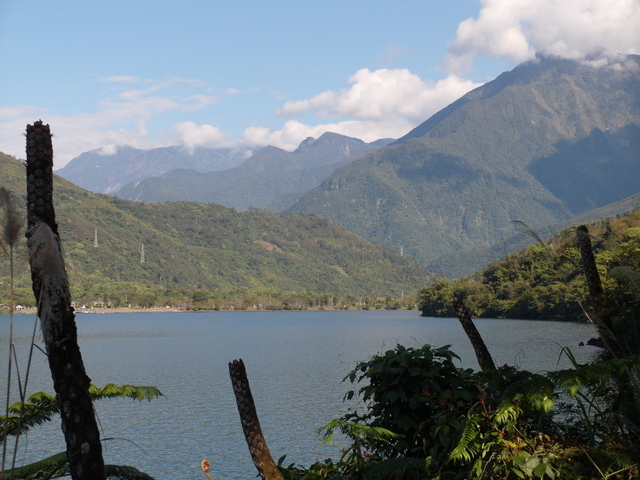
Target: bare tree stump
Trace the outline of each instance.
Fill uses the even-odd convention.
[[[100,480],[106,477],[99,432],[92,401],[89,393],[90,379],[86,374],[77,340],[76,323],[69,290],[68,279],[62,254],[52,199],[53,185],[53,160],[51,136],[49,126],[39,121],[27,126],[27,198],[28,222],[27,237],[33,287],[38,306],[38,313],[52,377],[59,404],[71,475],[74,480]]]
[[[495,370],[496,368],[493,359],[480,334],[472,320],[470,315],[467,310],[462,301],[457,298],[453,300],[453,307],[464,330],[471,342],[481,369],[484,370]]]
[[[240,358],[229,363],[229,367],[230,375],[245,438],[247,442],[252,459],[261,477],[265,480],[283,480],[283,476],[278,468],[271,455],[262,432],[248,380],[245,367],[243,362]]]

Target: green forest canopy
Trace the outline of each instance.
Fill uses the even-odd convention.
[[[493,263],[476,274],[451,281],[444,279],[437,280],[420,291],[419,307],[425,316],[453,316],[451,302],[455,296],[461,298],[474,316],[491,318],[554,319],[571,320],[584,319],[589,309],[588,291],[580,263],[580,255],[575,244],[575,227],[558,232],[550,241],[543,244],[537,243]],[[597,264],[613,314],[622,316],[640,305],[640,283],[636,283],[636,288],[629,288],[629,283],[638,280],[640,269],[640,210],[628,214],[597,222],[589,226]]]

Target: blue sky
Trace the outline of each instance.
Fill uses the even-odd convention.
[[[54,135],[55,167],[59,168],[84,151],[99,149],[108,154],[124,144],[144,149],[169,145],[225,147],[254,150],[268,144],[291,150],[305,138],[332,131],[368,140],[402,135],[463,94],[540,52],[580,59],[599,51],[611,63],[615,53],[640,53],[640,0],[511,0],[303,1],[273,0],[269,2],[246,1],[186,0],[175,2],[136,0],[99,2],[72,0],[46,1],[0,0],[0,144],[0,151],[24,158],[24,126],[38,119],[50,124]]]

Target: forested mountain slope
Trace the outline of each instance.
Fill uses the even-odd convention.
[[[568,60],[544,57],[521,65],[471,92],[438,113],[395,143],[342,167],[294,205],[291,211],[316,213],[339,223],[363,237],[404,251],[425,265],[437,262],[446,276],[454,268],[437,259],[453,252],[488,248],[516,234],[512,221],[519,220],[535,228],[558,223],[640,192],[640,56],[622,57],[617,65],[597,68]]]
[[[430,280],[427,272],[413,261],[385,247],[368,242],[326,219],[309,214],[277,215],[265,210],[238,211],[217,205],[188,202],[154,203],[134,202],[86,191],[57,176],[55,182],[54,201],[72,287],[76,298],[119,298],[128,293],[132,297],[143,290],[147,296],[165,294],[168,302],[180,296],[193,300],[194,295],[258,292],[314,292],[338,295],[396,295],[417,290]],[[0,155],[0,183],[23,199],[26,180],[24,165],[12,157]],[[20,270],[19,293],[29,299],[30,291],[24,248],[18,251]],[[0,258],[0,276],[6,286],[8,258],[4,254]]]
[[[446,270],[449,278],[456,278],[474,273],[483,269],[489,261],[503,258],[509,254],[518,251],[536,241],[526,233],[526,229],[516,221],[512,223],[519,232],[499,243],[484,248],[453,252],[440,257],[426,266],[428,270],[440,276]],[[536,234],[540,238],[547,240],[559,231],[575,225],[584,224],[615,217],[636,210],[640,210],[640,192],[621,200],[590,211],[566,221],[534,229]]]

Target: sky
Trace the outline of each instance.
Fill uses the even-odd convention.
[[[330,131],[368,141],[400,137],[467,92],[541,53],[606,65],[616,64],[618,54],[640,54],[640,0],[315,0],[228,1],[208,0],[155,1],[141,0],[88,1],[84,0],[0,0],[0,151],[24,159],[24,133],[26,125],[40,119],[49,124],[54,135],[54,168],[58,169],[83,152],[97,149],[107,155],[126,145],[146,149],[178,144],[189,150],[200,147],[233,148],[249,152],[268,144],[293,151],[302,140]]]

